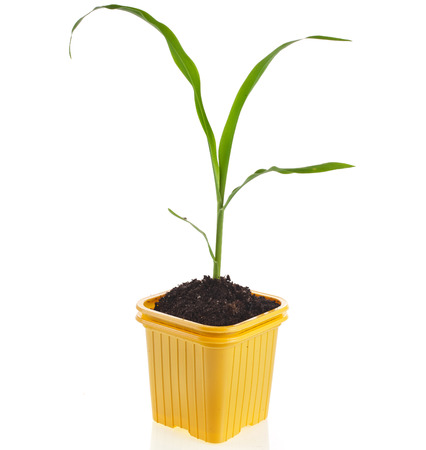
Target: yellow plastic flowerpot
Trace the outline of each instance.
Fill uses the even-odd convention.
[[[224,442],[239,433],[244,426],[256,424],[267,418],[278,328],[287,317],[288,306],[286,301],[278,297],[253,291],[254,295],[262,295],[279,303],[279,307],[258,316],[231,326],[214,326],[204,325],[169,315],[153,310],[155,304],[165,293],[160,294],[140,300],[137,304],[138,313],[136,319],[144,325],[146,330],[153,418],[156,422],[171,427],[179,427],[188,430],[190,434],[207,442],[216,443]]]

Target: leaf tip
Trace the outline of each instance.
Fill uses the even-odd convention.
[[[305,39],[311,39],[328,40],[339,41],[352,42],[352,40],[348,39],[332,37],[328,36],[319,35],[315,35],[313,36],[309,36]]]
[[[72,40],[72,32],[70,37],[68,49],[69,51],[69,56],[71,60],[72,58],[71,48]]]

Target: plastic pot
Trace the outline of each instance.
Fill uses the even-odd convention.
[[[215,443],[223,442],[239,433],[244,426],[257,424],[267,417],[270,395],[278,328],[281,323],[287,319],[288,304],[283,298],[252,291],[256,295],[262,295],[279,303],[279,307],[243,322],[229,326],[214,326],[204,325],[169,315],[153,310],[155,304],[165,293],[160,294],[140,300],[137,304],[138,311],[136,319],[144,325],[146,330],[153,418],[156,422],[171,427],[180,427],[189,431],[191,435],[208,442]]]

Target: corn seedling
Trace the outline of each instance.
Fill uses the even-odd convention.
[[[261,175],[272,172],[283,174],[309,174],[354,167],[348,164],[333,162],[299,168],[281,168],[274,166],[267,169],[260,169],[248,176],[242,184],[231,191],[227,198],[225,194],[225,190],[233,140],[240,113],[248,96],[274,58],[284,49],[295,43],[305,39],[311,39],[337,41],[349,41],[344,39],[317,35],[291,41],[284,43],[270,53],[253,68],[238,91],[224,127],[218,148],[214,134],[210,125],[202,102],[200,76],[197,67],[184,50],[174,33],[165,25],[159,22],[146,12],[136,8],[111,4],[95,8],[76,22],[72,29],[69,49],[71,58],[71,41],[73,33],[85,17],[98,9],[120,10],[130,13],[150,24],[164,36],[174,61],[193,89],[196,110],[202,127],[206,136],[212,165],[216,192],[217,206],[216,239],[214,252],[205,233],[186,218],[179,215],[169,209],[170,213],[189,224],[202,234],[207,243],[209,252],[213,262],[213,278],[219,278],[221,269],[224,214],[227,207],[236,194],[248,183]]]

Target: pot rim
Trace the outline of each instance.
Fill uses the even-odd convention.
[[[250,291],[257,296],[261,296],[279,303],[280,306],[264,313],[233,325],[219,326],[206,325],[202,324],[154,310],[155,303],[169,291],[164,292],[144,298],[138,301],[136,307],[138,311],[136,319],[145,325],[151,325],[156,324],[199,335],[220,338],[235,336],[253,329],[259,327],[263,328],[263,325],[272,321],[277,322],[278,326],[282,322],[287,319],[287,315],[288,305],[287,301],[280,297],[255,291]]]

